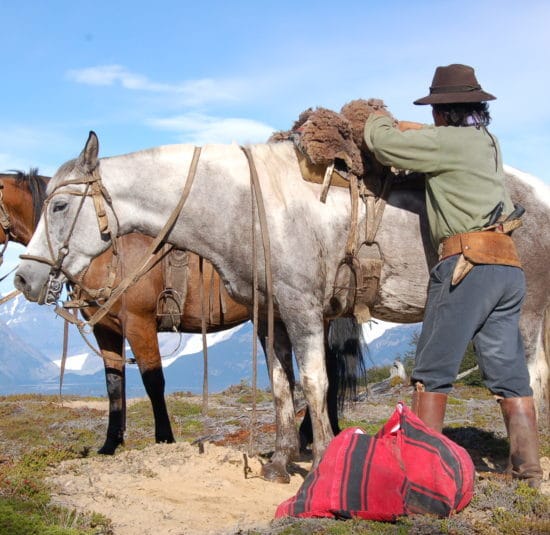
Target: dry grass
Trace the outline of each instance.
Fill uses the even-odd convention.
[[[44,481],[45,471],[63,460],[93,455],[102,443],[106,429],[106,411],[101,409],[61,405],[56,396],[9,396],[0,398],[0,533],[10,535],[34,534],[111,534],[110,520],[94,515],[80,515],[49,506],[49,491]],[[503,423],[497,406],[485,390],[473,387],[457,388],[449,401],[445,433],[468,450],[474,460],[478,473],[474,500],[465,510],[449,519],[423,517],[407,518],[393,524],[360,521],[288,520],[273,522],[269,530],[247,531],[246,535],[353,534],[435,534],[501,534],[508,535],[550,533],[550,498],[502,476],[500,472],[506,461],[507,445]],[[249,441],[250,411],[251,392],[242,384],[221,394],[210,396],[208,416],[201,415],[200,397],[182,393],[169,396],[168,405],[177,441],[192,441],[205,436],[227,445],[241,445]],[[358,425],[370,433],[376,432],[401,399],[408,401],[408,390],[396,387],[386,395],[347,407],[341,422],[343,427]],[[140,449],[154,442],[153,423],[149,401],[143,400],[129,406],[125,449]],[[273,416],[268,393],[262,392],[258,402],[257,424],[254,433],[260,450],[268,453],[273,444]],[[540,429],[542,454],[550,455],[550,436],[547,429]]]

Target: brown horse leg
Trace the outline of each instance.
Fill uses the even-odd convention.
[[[156,443],[174,443],[175,439],[172,431],[165,400],[165,381],[162,366],[159,361],[159,367],[157,368],[143,371],[141,375],[145,389],[151,401],[154,416],[155,426],[155,439]]]
[[[267,480],[282,483],[290,483],[290,476],[287,470],[287,466],[291,459],[296,457],[299,451],[299,442],[295,422],[295,415],[293,398],[294,384],[294,374],[292,366],[292,348],[283,322],[275,322],[274,329],[274,356],[273,369],[271,374],[272,382],[272,389],[275,408],[276,430],[275,451],[269,462],[262,466],[262,477]],[[261,321],[258,330],[261,343],[267,356],[265,344],[266,324]]]
[[[122,335],[100,325],[96,325],[93,330],[102,355],[104,363],[107,391],[109,400],[109,414],[106,439],[103,446],[98,450],[98,454],[113,455],[117,447],[124,443],[124,436],[126,412],[125,385],[125,368],[122,356]]]
[[[151,402],[155,425],[155,442],[160,443],[175,443],[168,414],[165,398],[165,380],[162,367],[156,328],[156,319],[154,315],[146,315],[142,318],[129,314],[126,323],[126,335],[135,357],[139,368],[145,390]]]

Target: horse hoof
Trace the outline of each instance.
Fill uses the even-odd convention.
[[[285,467],[271,463],[266,463],[268,464],[263,465],[261,471],[261,477],[265,480],[276,483],[283,484],[290,484],[290,476]]]
[[[114,455],[116,448],[115,446],[115,448],[104,446],[98,450],[97,453],[101,455]]]
[[[156,439],[156,443],[159,444],[171,444],[176,442],[174,438],[172,437],[170,438]]]
[[[104,444],[97,452],[98,454],[103,455],[114,455],[115,452],[117,447],[124,444],[124,440],[107,440]]]

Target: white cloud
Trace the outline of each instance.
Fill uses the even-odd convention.
[[[106,65],[104,66],[100,66],[68,71],[67,77],[75,82],[87,85],[93,85],[106,86],[113,85],[116,81],[120,81],[124,86],[124,81],[127,75],[127,71],[122,66],[116,65]]]
[[[275,129],[270,126],[258,121],[240,118],[219,118],[196,113],[191,113],[167,118],[149,120],[148,124],[154,128],[178,132],[182,142],[201,144],[212,143],[228,143],[232,142],[243,143],[265,142]]]
[[[217,102],[240,101],[248,84],[238,79],[219,79],[207,78],[195,80],[189,80],[175,84],[156,83],[143,75],[132,72],[120,65],[114,64],[71,70],[67,72],[67,77],[76,83],[95,86],[112,86],[118,84],[124,88],[130,90],[166,94],[170,94],[178,98],[181,104],[190,106],[203,104],[207,102]]]

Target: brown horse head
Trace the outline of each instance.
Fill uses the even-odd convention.
[[[38,221],[46,194],[45,193],[48,177],[40,176],[36,168],[31,168],[28,174],[20,171],[14,171],[8,174],[0,174],[0,242],[5,243],[9,240],[25,245],[29,242]]]

